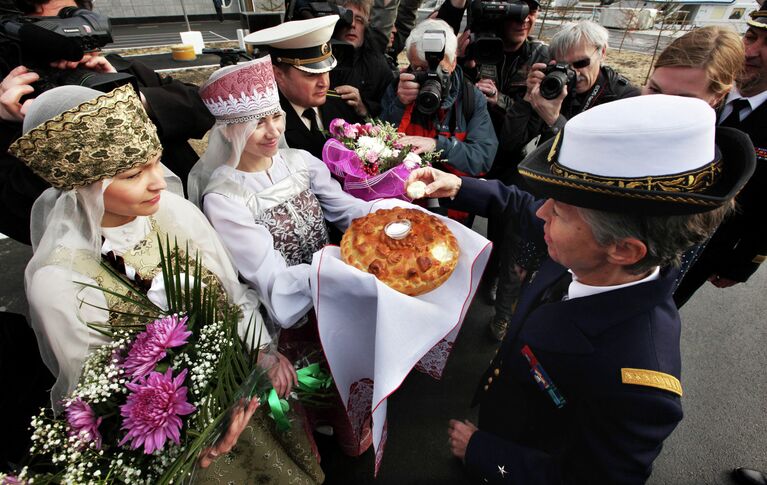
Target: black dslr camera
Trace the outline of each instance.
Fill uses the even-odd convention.
[[[32,84],[35,96],[54,87],[65,85],[80,85],[106,92],[129,82],[136,86],[135,78],[131,75],[122,73],[102,73],[81,67],[74,69],[59,69],[50,67],[50,63],[58,60],[77,61],[81,60],[85,52],[97,50],[112,41],[110,22],[108,18],[91,11],[74,7],[66,7],[61,9],[56,17],[26,17],[20,13],[0,16],[0,57],[10,66],[24,65],[40,75],[40,79]]]
[[[436,112],[440,106],[443,98],[448,93],[450,86],[450,74],[440,64],[444,56],[446,41],[445,32],[438,30],[427,30],[421,40],[425,57],[428,64],[428,70],[411,72],[416,76],[414,81],[421,86],[415,102],[417,111],[425,115],[430,115]]]
[[[560,95],[564,87],[567,86],[569,96],[574,94],[577,81],[577,73],[568,63],[557,63],[548,66],[544,71],[545,77],[541,82],[539,88],[541,96],[548,100],[556,98]]]
[[[502,61],[504,48],[503,44],[504,26],[506,20],[514,20],[522,23],[529,13],[529,6],[523,1],[514,1],[472,0],[468,11],[467,28],[471,30],[471,40],[465,57],[473,59],[480,65],[497,64]]]
[[[543,73],[545,76],[541,82],[540,88],[541,94],[545,99],[553,99],[560,95],[565,86],[567,86],[567,95],[569,96],[575,93],[575,85],[578,81],[578,75],[570,65],[565,62],[557,62],[559,63],[547,65]]]

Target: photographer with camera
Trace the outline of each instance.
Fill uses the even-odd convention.
[[[501,144],[508,153],[524,155],[527,143],[540,134],[542,142],[557,133],[569,118],[593,106],[617,99],[639,95],[639,90],[630,85],[628,81],[608,67],[601,64],[607,47],[608,33],[604,28],[590,21],[565,25],[551,40],[548,52],[556,58],[549,63],[534,63],[527,77],[527,89],[524,97],[511,105],[507,111],[500,138]],[[512,318],[520,286],[525,277],[537,267],[541,258],[541,245],[517,243],[515,228],[508,225],[500,229],[495,229],[493,240],[499,245],[500,251],[495,311],[489,327],[491,335],[498,340],[502,339]],[[500,178],[508,183],[520,184],[517,166],[521,159],[512,155],[505,159],[500,159],[496,167],[503,174]]]
[[[17,0],[4,2],[0,48],[0,123],[0,195],[5,211],[0,221],[0,232],[26,244],[30,243],[29,226],[30,211],[35,200],[49,185],[33,173],[20,161],[6,152],[7,148],[21,133],[21,125],[26,109],[42,91],[60,84],[78,84],[89,82],[98,90],[98,83],[103,83],[102,89],[112,89],[117,84],[132,82],[139,90],[144,107],[157,127],[163,149],[162,162],[183,180],[199,157],[188,143],[188,138],[202,138],[213,123],[213,118],[200,100],[197,86],[160,76],[145,65],[114,55],[103,57],[91,52],[81,53],[111,42],[108,19],[87,9],[92,3],[86,0]],[[36,25],[42,16],[46,23],[61,31],[60,26],[83,25],[81,37],[60,37],[65,40],[56,44],[54,31]],[[55,60],[48,58],[55,54],[66,58]]]
[[[369,23],[372,0],[336,0],[335,3],[339,10],[344,9],[346,15],[342,15],[337,24],[333,34],[335,55],[339,63],[330,73],[330,85],[341,97],[360,117],[377,117],[381,110],[381,100],[394,76],[383,53],[374,47],[370,39]]]
[[[473,0],[470,5],[466,30],[458,38],[459,61],[467,78],[473,82],[485,96],[496,133],[499,137],[507,109],[525,95],[527,77],[532,65],[538,63],[548,63],[549,51],[545,44],[529,35],[539,14],[539,2],[532,0],[505,2],[501,1]],[[508,183],[514,181],[516,174],[507,172],[507,161],[510,157],[517,163],[525,157],[521,151],[514,153],[500,145],[494,165],[487,177],[500,179]],[[467,0],[446,0],[439,9],[437,17],[446,21],[458,35],[464,12],[467,6]]]
[[[625,78],[607,66],[602,64],[607,50],[608,33],[605,28],[591,21],[581,21],[565,25],[552,37],[549,49],[554,59],[547,65],[542,63],[533,65],[527,79],[527,91],[523,100],[513,105],[507,112],[501,136],[503,144],[513,150],[521,149],[540,134],[540,143],[557,134],[571,117],[597,105],[620,99],[639,95],[641,91]]]
[[[485,96],[475,86],[464,80],[461,68],[456,65],[457,38],[448,24],[441,20],[427,19],[417,26],[407,39],[405,48],[410,65],[388,89],[382,103],[381,119],[398,125],[400,132],[405,133],[402,143],[413,145],[418,153],[441,150],[446,169],[457,174],[479,176],[487,172],[492,164],[498,145],[487,108]]]

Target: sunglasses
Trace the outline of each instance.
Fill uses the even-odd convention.
[[[577,60],[577,61],[572,61],[571,66],[576,69],[581,69],[589,66],[593,57],[599,50],[598,46],[592,55],[584,59]]]

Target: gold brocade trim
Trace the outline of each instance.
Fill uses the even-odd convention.
[[[48,264],[71,268],[75,272],[93,279],[103,291],[109,313],[109,325],[116,326],[146,324],[160,315],[148,313],[147,308],[126,300],[123,296],[136,301],[143,301],[147,295],[134,286],[131,280],[109,268],[100,258],[96,259],[90,252],[82,250],[73,251],[67,248],[58,248],[53,252]],[[151,231],[129,251],[122,255],[126,265],[133,267],[142,279],[151,280],[161,272],[161,260],[158,245],[158,233],[164,242],[165,233],[160,231],[154,218],[150,216]],[[209,292],[214,291],[216,304],[222,313],[228,305],[230,315],[242,316],[240,307],[230,303],[226,292],[217,276],[211,272],[203,265],[201,269],[202,281]],[[165,256],[172,265],[179,257],[179,266],[185,267],[186,258],[185,251],[178,247]],[[189,261],[190,274],[195,272],[195,260],[190,256]],[[90,303],[80,300],[79,305],[87,305]],[[82,281],[74,281],[75,284],[82,284]],[[171,238],[171,246],[175,242]]]
[[[145,237],[130,250],[125,252],[122,256],[126,265],[132,267],[136,270],[136,274],[144,280],[151,280],[161,272],[161,259],[158,244],[158,238],[164,242],[166,235],[159,227],[154,217],[149,216],[151,230]],[[200,269],[202,281],[208,291],[214,291],[217,308],[222,310],[228,306],[231,312],[239,313],[239,307],[229,303],[227,294],[218,277],[203,265]],[[168,262],[174,266],[177,260],[180,268],[185,268],[188,256],[183,248],[184,243],[180,241],[176,247],[175,242],[171,237],[170,242],[172,249],[165,254]],[[194,254],[188,257],[190,277],[196,272]]]
[[[758,255],[752,259],[752,262],[757,264],[761,264],[767,260],[767,255]]]
[[[683,394],[680,381],[675,377],[665,373],[643,369],[623,368],[621,370],[622,383],[658,388],[674,393],[681,397]]]
[[[598,193],[621,197],[637,199],[661,201],[678,203],[681,202],[689,204],[705,206],[718,207],[719,205],[716,201],[712,201],[683,196],[672,193],[668,195],[639,193],[635,193],[614,189],[610,187],[598,187],[586,186],[582,184],[556,178],[544,176],[519,167],[519,173],[528,178],[554,185],[558,185],[583,191]]]
[[[132,86],[128,84],[64,112],[34,128],[16,140],[9,148],[9,152],[26,163],[31,170],[55,187],[64,190],[68,190],[108,178],[145,163],[162,152],[156,128],[149,118]]]
[[[332,50],[328,50],[328,52],[318,57],[310,58],[306,59],[290,58],[280,56],[276,57],[275,61],[292,65],[297,66],[305,65],[323,61],[329,58],[332,54]]]
[[[556,162],[551,163],[550,168],[552,174],[569,179],[580,180],[627,189],[636,189],[666,192],[700,192],[716,183],[722,172],[723,164],[721,160],[717,160],[699,169],[671,175],[642,177],[634,178],[604,177],[569,169]]]
[[[73,251],[67,248],[58,248],[53,252],[48,264],[66,267],[71,267],[73,271],[93,279],[96,285],[102,290],[107,307],[103,309],[109,311],[108,323],[112,326],[122,326],[148,323],[148,319],[156,316],[147,314],[147,309],[129,301],[119,295],[126,297],[132,300],[141,301],[143,298],[139,290],[135,289],[127,279],[118,277],[105,266],[100,259],[95,259],[91,253],[83,250]],[[81,299],[78,302],[78,306],[93,305]],[[74,285],[81,285],[85,282],[74,280]],[[147,315],[145,319],[139,315]]]

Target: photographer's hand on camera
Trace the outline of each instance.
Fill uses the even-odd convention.
[[[25,108],[33,99],[28,99],[22,104],[20,98],[34,93],[33,83],[40,79],[39,75],[24,66],[16,66],[3,80],[0,84],[0,119],[18,122],[24,121]],[[106,73],[118,72],[104,57],[94,54],[87,54],[78,62],[61,60],[51,63],[51,67],[62,69],[74,69],[80,66],[97,72]]]
[[[414,74],[407,72],[401,72],[397,89],[397,97],[401,103],[406,106],[416,101],[420,88],[420,85],[415,80]]]
[[[369,116],[369,112],[361,97],[360,91],[356,87],[349,85],[336,86],[335,90],[348,105],[353,108],[358,115],[362,117],[366,117]]]
[[[60,69],[74,69],[78,67],[83,67],[101,73],[113,73],[117,72],[116,70],[109,62],[106,58],[98,54],[90,53],[86,53],[80,61],[75,62],[62,60],[51,63],[50,66]]]
[[[24,115],[24,109],[20,99],[27,94],[31,94],[34,90],[31,84],[39,79],[39,75],[37,73],[30,71],[24,66],[17,66],[6,76],[0,84],[0,118],[6,121],[19,122],[23,121]],[[27,100],[25,104],[29,103],[32,100]]]
[[[551,99],[547,99],[542,96],[540,92],[540,86],[545,76],[544,71],[547,66],[542,63],[537,63],[532,66],[527,79],[527,91],[524,98],[533,108],[542,120],[550,127],[554,125],[559,118],[563,102],[568,93],[567,86],[563,87],[562,92],[555,98]],[[551,61],[552,65],[556,61]]]
[[[483,78],[478,81],[475,85],[486,97],[487,101],[490,106],[497,105],[499,97],[499,93],[497,87],[493,81],[489,79]]]

